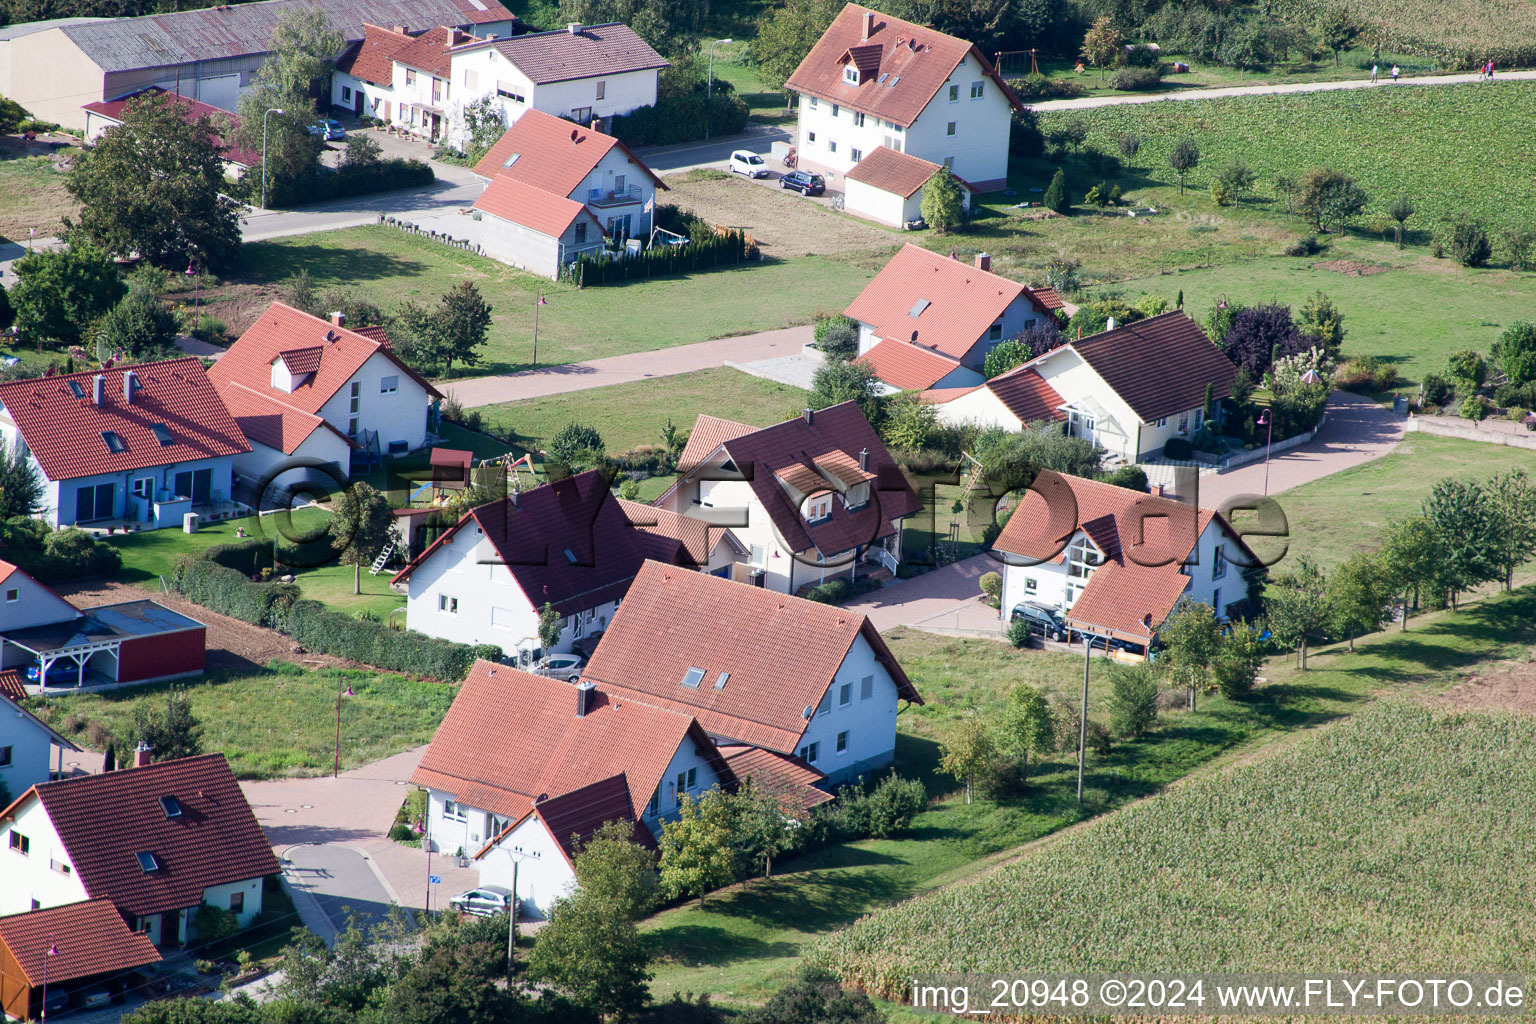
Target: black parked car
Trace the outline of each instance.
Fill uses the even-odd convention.
[[[1054,612],[1042,606],[1025,602],[1015,605],[1010,614],[1010,620],[1026,619],[1031,625],[1032,636],[1041,637],[1057,641],[1066,641],[1068,636],[1068,628],[1061,618]]]
[[[784,174],[780,179],[781,188],[796,190],[807,196],[822,195],[825,191],[825,181],[823,176],[801,170],[797,170]]]

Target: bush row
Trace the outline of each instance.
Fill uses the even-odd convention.
[[[724,136],[742,132],[750,113],[746,102],[728,92],[718,91],[709,101],[700,93],[661,98],[654,106],[639,108],[628,114],[613,117],[608,132],[631,147],[679,143],[705,138],[707,127],[711,135]]]
[[[306,648],[380,668],[445,681],[461,681],[476,658],[499,660],[504,653],[494,645],[472,646],[387,628],[383,623],[353,618],[326,608],[317,602],[301,599],[297,584],[252,582],[244,572],[205,558],[188,556],[177,564],[168,580],[174,590],[198,604],[249,623],[279,630]]]
[[[623,282],[629,280],[688,273],[741,263],[757,256],[756,246],[749,243],[742,231],[729,231],[712,237],[691,241],[683,246],[655,246],[633,257],[598,259],[584,253],[573,263],[561,267],[560,278],[582,287]]]
[[[322,169],[297,178],[268,181],[269,204],[275,206],[310,204],[327,200],[404,189],[426,187],[435,180],[431,167],[422,161],[399,158],[393,158],[362,165],[344,165],[334,170]]]

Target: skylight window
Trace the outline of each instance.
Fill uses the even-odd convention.
[[[723,690],[730,677],[730,673],[726,671],[722,671],[715,682],[714,687],[715,690]]]
[[[920,316],[932,303],[926,299],[918,299],[909,312],[909,316],[916,318]]]
[[[161,446],[168,446],[174,444],[174,439],[168,427],[164,424],[155,423],[151,425],[151,429],[156,439]]]
[[[690,667],[681,681],[681,686],[697,689],[705,674],[705,669],[694,667]]]
[[[159,798],[159,802],[167,819],[174,819],[178,818],[182,815],[183,811],[182,807],[176,797],[171,795],[164,795]]]
[[[72,380],[67,382],[67,387],[75,399],[83,399],[85,395],[84,389],[78,381]]]
[[[889,72],[881,74],[878,80],[878,84],[884,84],[889,76]]]
[[[578,557],[571,548],[565,548],[563,552],[566,559],[572,565],[578,565]]]
[[[161,870],[161,865],[154,853],[147,851],[140,851],[135,854],[140,867],[146,873],[151,873]]]
[[[504,164],[505,167],[511,167],[520,159],[521,153],[512,153],[507,159]]]
[[[120,436],[114,431],[102,431],[101,436],[110,453],[121,453],[126,451],[126,446]]]

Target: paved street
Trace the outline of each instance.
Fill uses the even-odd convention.
[[[694,344],[593,360],[589,362],[557,365],[510,374],[460,380],[442,387],[466,408],[476,407],[553,395],[722,366],[727,362],[745,362],[799,354],[804,345],[811,341],[812,328],[808,325],[712,340]]]
[[[690,142],[671,146],[643,147],[635,152],[653,170],[660,175],[680,173],[701,167],[725,165],[734,149],[745,149],[766,156],[771,152],[772,143],[776,141],[792,142],[793,138],[789,131],[781,128],[762,126],[742,133],[703,142]]]

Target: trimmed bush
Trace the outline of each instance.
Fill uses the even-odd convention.
[[[1138,91],[1154,88],[1160,84],[1162,76],[1160,67],[1149,67],[1127,66],[1116,71],[1109,79],[1109,88],[1126,91]]]
[[[436,179],[429,164],[416,160],[395,158],[362,165],[344,165],[334,170],[322,169],[295,179],[268,179],[269,205],[284,206],[311,204],[332,199],[429,186]],[[259,190],[260,176],[255,174],[253,187]]]
[[[1435,406],[1441,406],[1450,398],[1452,389],[1447,380],[1440,374],[1431,373],[1425,375],[1422,382],[1424,404]]]
[[[1033,74],[1009,80],[1009,85],[1022,100],[1057,99],[1071,98],[1086,95],[1088,91],[1083,85],[1069,79],[1052,79],[1042,74]]]
[[[1166,458],[1175,461],[1186,461],[1192,458],[1193,449],[1189,441],[1180,437],[1169,438],[1164,447],[1164,454]]]
[[[1031,625],[1027,619],[1020,618],[1010,621],[1007,630],[1007,639],[1013,647],[1021,649],[1027,646],[1032,633]]]
[[[172,588],[195,603],[254,625],[276,627],[288,608],[298,601],[300,592],[296,584],[252,582],[245,573],[203,558],[188,556],[177,563],[167,581]]]
[[[697,140],[705,137],[706,121],[714,136],[726,136],[742,132],[751,111],[746,103],[728,91],[722,91],[721,83],[717,80],[713,97],[707,100],[702,91],[659,99],[654,106],[639,108],[629,113],[611,118],[607,132],[631,147],[670,144]]]
[[[204,550],[201,557],[216,564],[239,571],[248,577],[258,575],[262,569],[269,569],[274,566],[273,543],[263,538],[251,537],[224,544],[214,545]]]
[[[807,599],[821,603],[836,604],[848,599],[852,594],[852,587],[846,579],[838,578],[818,585],[809,589],[804,595]]]
[[[396,823],[390,829],[388,833],[388,838],[393,841],[398,842],[411,842],[418,838],[414,831],[408,824],[402,823]]]
[[[1473,394],[1465,397],[1459,407],[1460,416],[1473,421],[1480,421],[1487,417],[1488,407],[1484,400],[1481,396]]]

